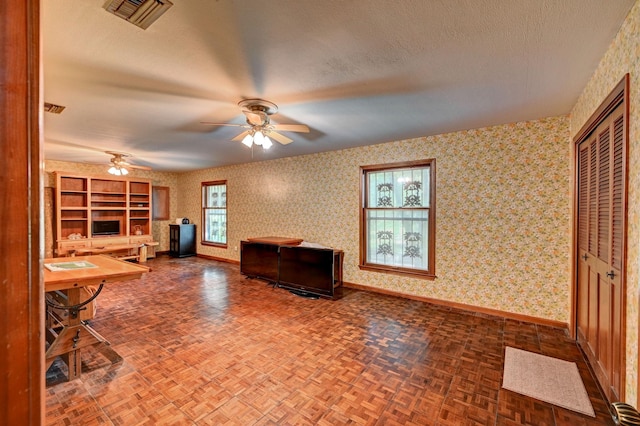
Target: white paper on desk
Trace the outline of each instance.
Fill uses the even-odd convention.
[[[97,266],[89,262],[85,261],[72,261],[70,262],[49,263],[44,265],[49,270],[54,272],[59,271],[65,271],[72,270],[93,268],[97,268]]]

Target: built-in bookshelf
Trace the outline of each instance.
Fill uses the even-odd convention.
[[[95,176],[88,176],[64,172],[55,172],[56,180],[56,229],[57,255],[65,255],[70,250],[82,248],[151,241],[152,184],[150,180],[139,178]]]

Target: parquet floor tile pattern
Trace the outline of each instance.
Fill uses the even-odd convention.
[[[107,285],[98,299],[98,313],[90,324],[108,340],[124,360],[114,365],[93,349],[82,350],[82,378],[69,382],[65,381],[66,366],[58,359],[47,373],[46,419],[48,425],[475,425],[613,425],[612,419],[579,349],[564,330],[453,309],[405,299],[349,289],[339,301],[304,299],[262,281],[241,276],[238,266],[195,257],[179,259],[161,256],[147,263],[153,270],[141,279]],[[505,346],[509,346],[577,362],[598,418],[593,418],[501,389]]]

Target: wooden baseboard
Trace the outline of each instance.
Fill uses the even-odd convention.
[[[377,293],[409,299],[462,310],[469,312],[495,316],[513,320],[532,323],[552,327],[568,329],[568,324],[563,322],[521,314],[514,313],[455,302],[447,301],[409,294],[386,289],[384,289],[347,282],[343,282],[344,287],[349,288]]]
[[[377,293],[414,300],[457,309],[468,312],[494,316],[519,321],[559,328],[568,329],[568,324],[564,322],[521,314],[460,303],[435,299],[427,297],[415,295],[353,283],[344,281],[342,286],[349,288]],[[236,260],[201,254],[197,254],[197,257],[237,265],[241,263]],[[156,252],[159,254],[164,252]]]
[[[198,253],[196,256],[202,258],[227,263],[238,265],[240,264],[240,262],[236,260],[224,258],[213,256],[201,254]]]

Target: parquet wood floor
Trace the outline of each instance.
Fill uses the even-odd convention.
[[[345,296],[338,301],[304,299],[260,281],[241,277],[238,266],[197,258],[174,259],[162,256],[147,263],[154,270],[140,279],[106,286],[98,300],[98,312],[91,325],[108,339],[124,360],[114,366],[95,350],[84,350],[81,379],[64,382],[65,365],[57,360],[47,374],[46,420],[49,425],[368,425],[590,425],[613,424],[608,409],[578,348],[564,330],[467,312],[368,292],[345,289]],[[506,345],[577,362],[597,415],[596,419],[501,389],[504,352]]]

